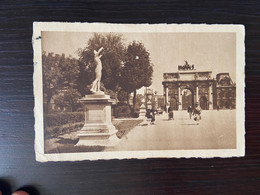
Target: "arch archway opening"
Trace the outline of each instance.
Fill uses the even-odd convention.
[[[203,95],[200,99],[200,105],[201,109],[206,110],[210,109],[208,107],[208,101],[206,97],[204,96]]]
[[[182,90],[182,108],[183,110],[187,110],[189,106],[194,107],[194,96],[192,90],[191,90],[187,88],[186,88]]]
[[[175,97],[171,97],[169,103],[170,103],[170,107],[174,110],[178,110],[178,102],[176,98]]]

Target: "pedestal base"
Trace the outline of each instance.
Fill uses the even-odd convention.
[[[145,119],[146,117],[146,106],[145,108],[144,104],[142,104],[139,111],[139,119]]]
[[[79,101],[84,105],[85,117],[85,123],[82,129],[78,132],[77,137],[78,135],[79,140],[76,146],[100,146],[111,147],[117,144],[119,140],[116,135],[117,131],[111,121],[111,107],[112,101],[108,95],[96,94],[91,95],[87,95]]]
[[[93,133],[85,132],[87,133],[81,132],[83,133],[78,134],[79,140],[77,144],[74,146],[97,146],[112,147],[116,145],[119,141],[118,137],[116,135],[117,131],[115,130],[113,131],[108,132],[110,133]]]

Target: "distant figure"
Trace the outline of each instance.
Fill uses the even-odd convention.
[[[151,117],[151,123],[149,124],[154,125],[155,125],[155,118],[156,112],[154,108],[153,107],[150,113]]]
[[[191,106],[189,106],[187,110],[187,111],[189,114],[190,119],[191,119],[192,113],[193,111]]]
[[[100,91],[100,83],[102,75],[102,63],[100,59],[103,56],[101,55],[100,54],[103,49],[103,47],[101,47],[98,51],[94,50],[94,60],[96,64],[95,73],[95,79],[92,84],[92,86],[90,90],[93,93]]]
[[[217,110],[218,112],[219,110],[219,105],[216,106]]]
[[[198,121],[201,120],[201,112],[202,110],[199,105],[199,102],[196,102],[194,110],[193,109],[194,120],[197,121],[197,126],[199,124]]]
[[[174,120],[174,115],[172,107],[170,106],[168,109],[168,119],[170,120]]]
[[[151,118],[151,109],[148,108],[146,112],[146,118],[149,119]]]
[[[153,109],[148,108],[146,114],[147,119],[151,119],[151,123],[149,124],[155,124],[155,110]]]

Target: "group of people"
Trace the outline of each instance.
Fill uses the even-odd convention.
[[[187,111],[189,114],[190,119],[191,119],[193,114],[194,118],[193,119],[198,122],[200,119],[201,121],[201,114],[202,110],[201,107],[200,107],[198,102],[196,102],[195,105],[194,110],[190,105],[187,110]]]
[[[194,107],[193,109],[190,105],[187,110],[188,114],[189,112],[189,117],[191,120],[193,116],[194,121],[196,121],[198,125],[198,121],[202,120],[201,119],[201,114],[202,110],[199,104],[199,102],[196,102]],[[155,116],[157,112],[156,111],[154,108],[148,108],[146,114],[147,119],[151,119],[151,123],[150,124],[154,125],[155,123]],[[170,120],[174,120],[174,117],[173,108],[169,107],[167,111],[168,111],[168,119]]]
[[[198,122],[200,119],[201,121],[201,114],[202,110],[199,104],[199,102],[197,102],[196,101],[195,106],[193,109],[190,105],[187,110],[187,112],[189,113],[189,117],[191,120],[193,115],[193,119]],[[174,115],[173,110],[170,106],[168,109],[168,118],[169,120],[173,120],[174,119]]]

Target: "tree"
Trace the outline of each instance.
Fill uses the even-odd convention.
[[[118,91],[118,93],[117,97],[120,102],[127,102],[129,105],[129,93],[121,89],[121,90]]]
[[[103,55],[101,58],[102,64],[102,79],[101,81],[106,89],[115,91],[115,92],[119,90],[120,74],[125,55],[125,47],[123,43],[122,36],[117,34],[112,33],[106,34],[102,34],[94,33],[93,37],[89,40],[87,46],[83,49],[79,50],[78,55],[79,53],[79,59],[80,73],[78,81],[79,86],[79,90],[82,95],[85,95],[86,86],[91,84],[95,78],[94,77],[94,70],[96,66],[94,60],[94,50],[98,50],[102,47],[104,48]]]
[[[123,90],[129,93],[134,93],[133,102],[133,110],[135,109],[136,99],[136,90],[141,88],[142,87],[148,87],[151,85],[152,81],[153,66],[150,62],[150,55],[142,43],[133,41],[127,48],[125,66],[123,67],[121,75],[121,80],[120,84]]]
[[[61,73],[60,69],[58,65],[59,59],[58,61],[59,57],[58,55],[53,56],[55,55],[52,53],[48,53],[50,54],[46,55],[46,52],[43,52],[42,58],[43,74],[43,91],[46,98],[46,106],[47,112],[49,107],[49,106],[51,98],[52,98],[56,91],[58,87],[60,82],[59,78],[61,78]]]
[[[78,90],[72,88],[68,88],[70,89],[62,90],[56,95],[54,99],[54,103],[63,110],[64,108],[68,108],[71,112],[75,111],[76,106],[78,103],[79,98],[81,95],[78,91]]]
[[[65,54],[64,56],[63,54],[60,60],[60,70],[62,74],[61,73],[61,78],[60,78],[62,82],[61,87],[64,88],[76,88],[77,84],[77,80],[79,75],[79,63],[77,59],[73,58],[70,56],[67,58],[65,58]]]
[[[46,52],[43,52],[42,58],[43,76],[43,89],[44,95],[46,98],[46,108],[48,113],[48,111],[50,102],[52,97],[56,94],[61,90],[67,88],[72,88],[76,87],[76,82],[79,72],[78,60],[72,57],[66,58],[64,54],[60,55],[51,53],[46,54]]]

